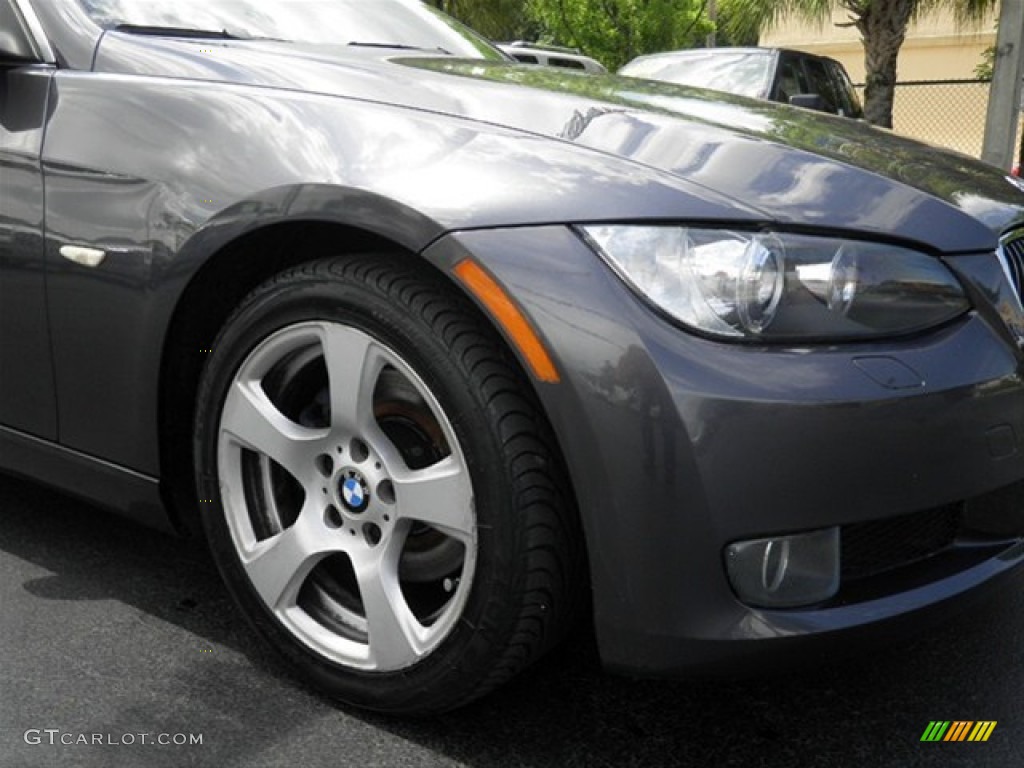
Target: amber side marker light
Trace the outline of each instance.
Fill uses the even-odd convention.
[[[534,376],[539,380],[546,383],[559,383],[560,377],[550,356],[542,343],[525,317],[512,300],[496,282],[478,265],[470,259],[465,259],[455,266],[454,271],[457,277],[487,309],[503,328],[526,360]]]

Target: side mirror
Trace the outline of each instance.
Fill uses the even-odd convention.
[[[824,112],[829,111],[825,100],[818,94],[798,94],[789,97],[789,104],[793,106]]]

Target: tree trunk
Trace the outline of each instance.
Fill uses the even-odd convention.
[[[861,34],[865,52],[866,85],[865,90],[865,117],[872,124],[892,128],[892,118],[897,72],[898,55],[905,38],[908,25],[916,4],[916,0],[877,0],[870,4],[855,23]]]

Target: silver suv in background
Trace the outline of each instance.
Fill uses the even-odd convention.
[[[606,73],[607,69],[598,61],[583,54],[579,49],[520,41],[508,43],[497,43],[497,47],[513,58],[523,63],[536,64],[596,73]]]
[[[619,70],[619,74],[705,88],[784,103],[853,118],[863,118],[862,107],[848,75],[841,63],[833,59],[804,52],[785,49],[753,48],[729,48],[695,49],[654,54],[638,57]]]

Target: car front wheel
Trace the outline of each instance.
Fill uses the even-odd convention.
[[[421,714],[451,709],[484,694],[530,662],[564,634],[578,599],[582,568],[579,538],[563,471],[543,417],[519,368],[477,312],[438,275],[394,255],[371,255],[318,261],[274,277],[245,300],[221,331],[201,381],[196,427],[196,466],[204,524],[216,562],[238,604],[259,632],[319,688],[353,704],[388,712]]]

